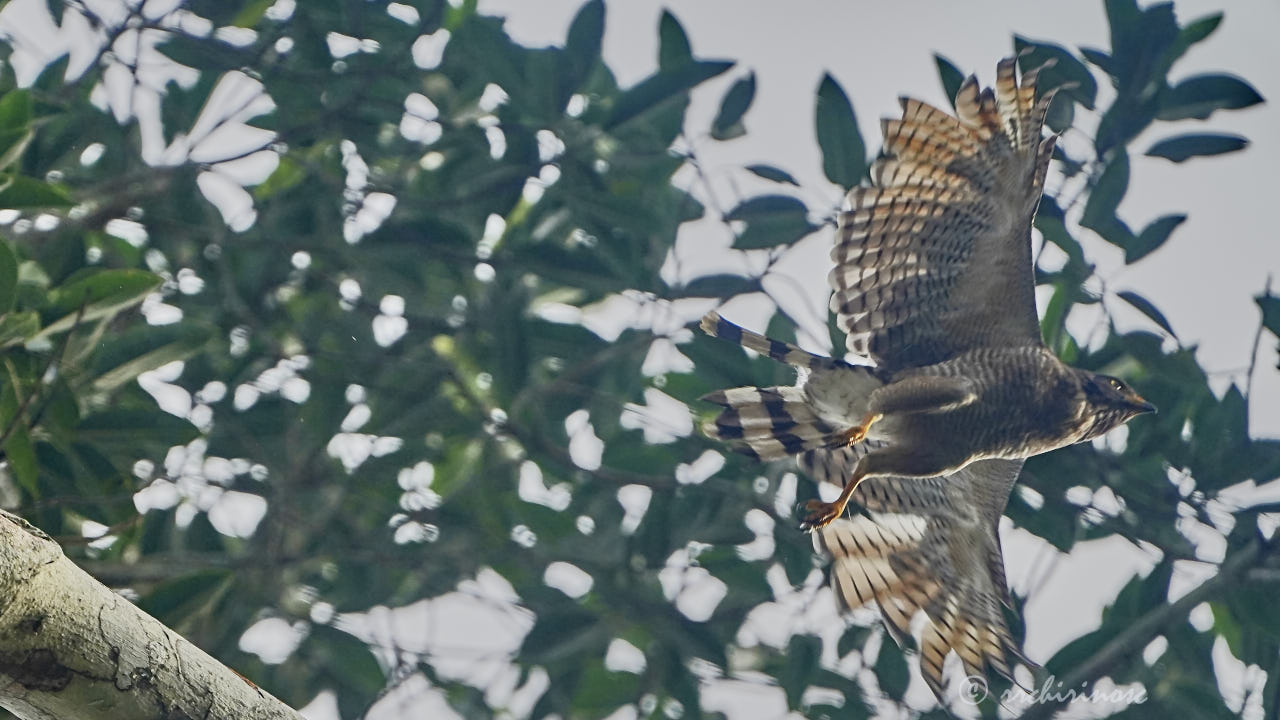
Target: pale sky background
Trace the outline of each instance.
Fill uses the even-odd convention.
[[[685,27],[698,57],[735,59],[740,66],[695,92],[687,127],[706,128],[731,80],[753,69],[757,77],[757,96],[745,120],[747,135],[729,142],[691,138],[721,209],[760,192],[795,192],[818,217],[839,204],[841,191],[824,179],[813,130],[813,98],[823,72],[832,72],[852,99],[869,153],[880,147],[879,117],[898,114],[897,96],[908,94],[946,108],[931,53],[938,52],[989,84],[997,59],[1011,52],[1013,33],[1068,46],[1108,47],[1102,2],[927,2],[863,3],[805,0],[782,3],[759,0],[609,0],[604,55],[622,86],[632,84],[655,70],[660,13],[668,6]],[[1130,190],[1119,213],[1137,230],[1159,215],[1182,212],[1190,216],[1166,245],[1131,269],[1123,266],[1122,252],[1080,230],[1087,257],[1101,268],[1111,299],[1118,290],[1137,290],[1163,310],[1185,345],[1198,345],[1201,360],[1222,390],[1231,379],[1242,383],[1259,315],[1253,300],[1273,274],[1280,293],[1280,245],[1270,217],[1277,185],[1273,168],[1280,167],[1280,114],[1270,104],[1158,128],[1135,143]],[[395,652],[440,652],[441,646],[466,651],[435,659],[443,675],[486,679],[492,697],[526,708],[545,685],[545,673],[517,688],[515,671],[503,659],[528,629],[530,619],[511,608],[510,585],[490,572],[443,598],[341,618],[339,626]],[[1098,625],[1101,610],[1124,581],[1154,565],[1154,557],[1122,540],[1087,541],[1066,557],[1006,520],[1003,529],[1010,582],[1018,594],[1028,595],[1026,653],[1042,663],[1067,642]],[[1202,72],[1230,71],[1244,76],[1269,101],[1280,98],[1280,47],[1271,37],[1280,25],[1280,2],[1234,2],[1215,35],[1189,52],[1174,72],[1175,79]],[[810,331],[819,327],[825,307],[830,232],[810,236],[778,266],[767,286]],[[834,603],[815,600],[816,583],[792,590],[773,577],[778,598],[748,628],[755,641],[784,643],[789,632],[833,628]],[[560,44],[581,0],[480,0],[481,11],[510,17],[507,29],[519,42],[533,45]],[[704,221],[682,227],[673,273],[682,279],[752,264],[723,250],[731,240],[721,223]],[[1139,154],[1157,138],[1193,131],[1231,132],[1249,137],[1254,144],[1243,152],[1176,165]],[[707,684],[706,706],[739,718],[782,717],[786,708],[779,690],[750,682]],[[1273,337],[1264,337],[1254,387],[1252,434],[1280,437],[1280,383]],[[1180,563],[1175,572],[1174,595],[1184,594],[1213,570],[1224,549],[1219,535],[1191,530],[1204,563]],[[451,716],[438,696],[412,682],[388,695],[371,717],[395,717],[409,710]],[[246,632],[242,648],[282,660],[299,637],[286,622],[268,619]],[[710,580],[677,572],[662,581],[683,611],[695,616],[717,600]],[[36,32],[43,0],[13,0],[3,26]],[[799,179],[801,189],[772,185],[735,170],[752,162],[776,165]],[[760,329],[769,303],[748,301],[731,304],[726,315]],[[219,206],[227,218],[252,223],[252,207],[226,187]],[[566,567],[546,579],[572,597],[586,591]],[[1182,22],[1220,9],[1213,3],[1197,0],[1176,4]],[[314,720],[337,717],[332,697],[322,695],[307,711]],[[1123,327],[1155,327],[1121,303],[1112,302]],[[910,700],[920,708],[933,701],[914,670]],[[626,667],[637,651],[615,644],[609,666]],[[37,47],[57,49],[56,28],[40,26]],[[242,126],[219,146],[260,140]],[[1093,320],[1082,312],[1070,326],[1078,337],[1086,334]],[[183,158],[187,149],[152,147],[154,162],[174,152]],[[1259,680],[1242,672],[1231,693]],[[1225,645],[1218,643],[1216,662],[1231,664]],[[225,88],[224,104],[245,87]],[[92,54],[71,44],[73,58]],[[1205,622],[1202,606],[1192,624]]]

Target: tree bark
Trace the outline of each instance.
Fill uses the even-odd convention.
[[[302,719],[300,714],[229,669],[97,581],[71,562],[52,539],[17,516],[0,511],[0,705],[24,720],[166,719],[237,720]]]

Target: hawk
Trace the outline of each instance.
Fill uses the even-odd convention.
[[[798,368],[795,387],[743,387],[714,392],[703,398],[724,408],[703,431],[762,461],[796,455],[814,478],[843,486],[835,502],[808,501],[802,527],[813,532],[816,546],[830,554],[833,589],[848,607],[878,604],[891,636],[902,643],[918,610],[927,616],[920,639],[922,676],[941,701],[943,661],[954,650],[970,675],[990,667],[1010,679],[1009,655],[1024,660],[1009,632],[1001,606],[1011,606],[997,526],[1025,458],[1101,435],[1153,407],[1119,379],[1067,366],[1043,344],[1035,306],[1030,232],[1056,139],[1041,134],[1052,91],[1037,98],[1035,69],[1017,77],[1014,57],[998,63],[995,89],[981,89],[971,75],[957,92],[954,116],[915,99],[902,99],[902,118],[883,120],[884,150],[870,170],[870,185],[853,189],[838,219],[830,306],[847,338],[847,349],[870,364],[850,364],[749,332],[711,312],[702,321],[702,330]],[[843,517],[850,499],[865,512]]]

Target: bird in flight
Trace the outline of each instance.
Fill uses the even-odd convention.
[[[703,431],[762,461],[795,455],[815,479],[843,487],[835,501],[809,500],[801,525],[831,557],[832,587],[850,608],[876,602],[893,637],[902,642],[917,611],[927,616],[920,639],[922,677],[943,701],[943,660],[954,650],[970,675],[980,675],[988,665],[1010,679],[1009,654],[1026,662],[1011,636],[1000,605],[1011,607],[998,532],[999,521],[1025,458],[1093,438],[1155,408],[1117,378],[1072,367],[1059,360],[1042,341],[1035,305],[1031,234],[1056,136],[1041,137],[1053,91],[1037,95],[1037,69],[1017,74],[1015,57],[999,62],[994,89],[981,89],[970,75],[955,96],[955,116],[917,100],[902,98],[902,117],[883,120],[884,150],[870,170],[870,185],[852,189],[838,218],[830,305],[850,351],[866,364],[823,357],[743,329],[712,312],[702,319],[702,330],[798,368],[795,387],[741,387],[714,392],[703,398],[724,408]],[[845,517],[850,500],[865,512]]]

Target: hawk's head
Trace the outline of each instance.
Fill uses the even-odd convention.
[[[1121,425],[1137,415],[1156,411],[1155,406],[1145,400],[1120,379],[1103,374],[1082,372],[1082,386],[1086,407],[1084,418],[1091,423],[1084,439],[1097,437]]]

